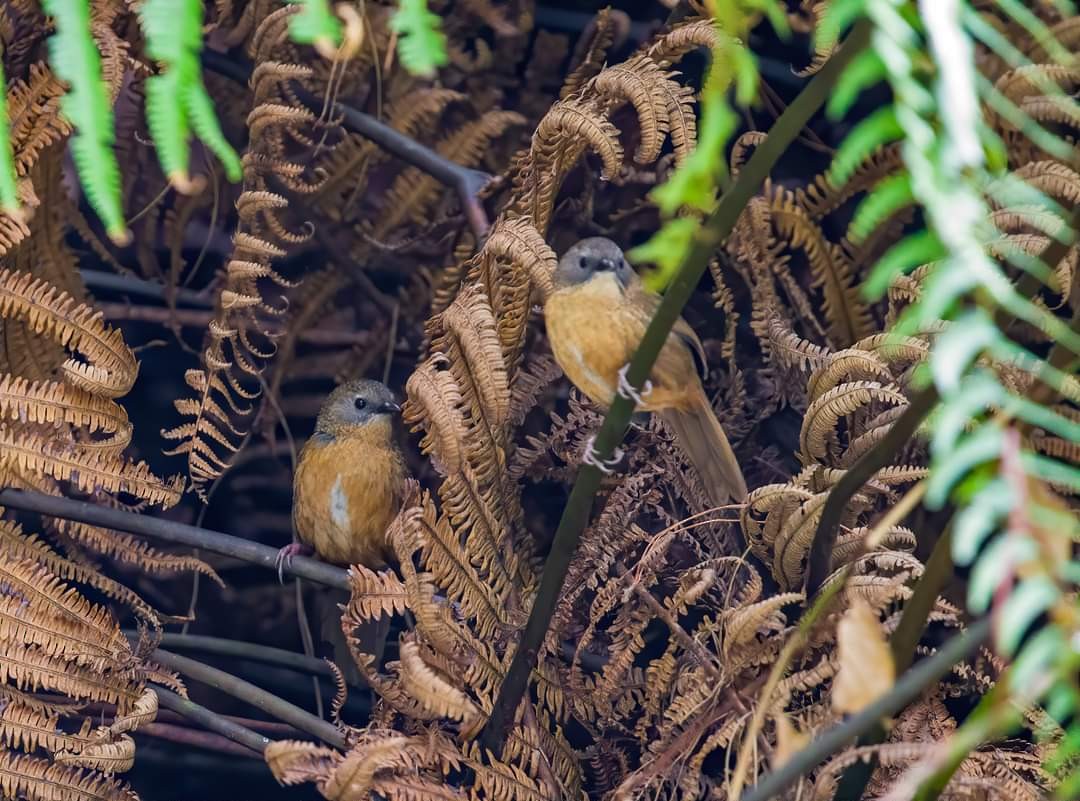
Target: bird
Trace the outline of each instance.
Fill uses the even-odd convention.
[[[392,391],[379,381],[362,379],[345,382],[332,391],[319,410],[314,433],[300,450],[293,482],[293,523],[299,541],[279,551],[279,559],[286,562],[293,554],[315,554],[325,562],[342,565],[361,564],[374,570],[385,566],[393,555],[385,534],[402,501],[407,474],[405,459],[395,439],[394,418],[402,411]]]
[[[746,483],[734,453],[700,381],[706,369],[704,349],[694,330],[680,317],[671,329],[641,393],[634,391],[626,379],[626,370],[659,304],[660,296],[648,289],[630,265],[618,244],[605,237],[588,237],[571,246],[559,260],[554,275],[554,288],[544,304],[544,320],[553,356],[573,384],[597,405],[607,409],[617,392],[638,401],[639,409],[658,414],[673,434],[703,482],[711,502],[718,506],[743,502],[747,495]]]
[[[315,430],[300,451],[293,479],[293,525],[297,541],[278,552],[278,574],[294,555],[315,553],[322,561],[345,566],[358,564],[376,571],[396,561],[386,534],[404,499],[408,474],[405,458],[396,441],[395,420],[402,410],[391,390],[379,381],[362,379],[343,382],[328,395],[317,416]],[[348,592],[323,592],[321,607],[322,637],[333,646],[338,666],[347,667],[347,676],[354,673],[341,630],[338,602],[348,600]],[[385,616],[359,631],[365,652],[374,653],[379,664],[390,620]]]

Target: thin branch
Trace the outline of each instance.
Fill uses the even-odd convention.
[[[87,288],[91,290],[100,289],[126,293],[132,295],[162,300],[166,299],[166,286],[160,283],[141,279],[131,276],[120,275],[99,270],[80,269],[79,274]],[[213,297],[203,292],[180,287],[176,289],[176,303],[206,309],[212,308],[214,303]]]
[[[141,725],[134,734],[143,735],[219,753],[227,754],[262,761],[261,755],[247,747],[239,744],[221,734],[194,729],[170,723],[156,722]]]
[[[314,736],[339,749],[346,748],[345,740],[337,727],[303,709],[244,680],[213,667],[189,658],[158,649],[150,655],[149,659],[195,680],[206,684],[262,710],[273,717],[286,722],[305,732]]]
[[[206,328],[216,315],[212,310],[194,309],[172,309],[160,307],[98,301],[94,305],[95,309],[101,311],[106,318],[112,320],[124,320],[165,324],[174,322],[187,327]],[[370,344],[371,336],[367,331],[338,330],[322,328],[308,328],[298,332],[298,339],[315,345],[334,346],[353,346]]]
[[[190,650],[270,664],[303,673],[333,678],[333,672],[325,660],[287,650],[254,643],[208,636],[172,633],[163,633],[158,645],[179,650]],[[125,631],[125,635],[133,639],[137,638],[137,632]]]
[[[460,203],[478,244],[483,242],[489,228],[486,212],[479,198],[480,193],[495,180],[494,176],[482,171],[465,167],[447,159],[432,149],[401,133],[373,117],[337,101],[332,107],[332,114],[341,119],[345,129],[369,139],[388,152],[409,164],[427,173],[440,182],[454,189],[458,194]],[[239,82],[247,83],[251,73],[250,68],[221,53],[204,48],[202,55],[203,64],[209,69]],[[301,101],[316,113],[320,113],[325,101],[295,82],[291,82],[291,87]]]
[[[223,717],[198,704],[186,699],[166,688],[155,686],[153,688],[158,697],[160,706],[175,712],[215,733],[219,734],[248,748],[260,755],[272,741],[268,738]]]
[[[656,311],[629,366],[627,377],[634,388],[643,386],[672,327],[698,283],[718,245],[729,235],[747,203],[759,190],[774,165],[817,110],[823,105],[844,68],[869,44],[871,25],[861,20],[839,50],[786,109],[741,172],[732,189],[725,193],[698,233],[688,254]],[[588,520],[601,477],[600,471],[592,465],[581,466],[553,541],[527,625],[481,738],[481,747],[496,754],[500,753],[508,723],[513,719],[539,654],[568,569]],[[631,400],[617,395],[593,444],[600,461],[608,461],[625,435],[635,405]]]
[[[956,664],[966,659],[990,637],[990,618],[982,618],[970,626],[965,632],[952,638],[935,653],[904,674],[891,689],[848,720],[816,734],[810,745],[794,754],[776,770],[765,775],[741,797],[740,801],[767,801],[780,797],[803,776],[826,759],[877,725],[880,719],[894,714],[915,699],[927,687],[941,678]]]
[[[86,502],[24,490],[6,488],[0,490],[0,506],[81,522],[101,527],[140,535],[176,544],[189,546],[232,557],[276,571],[277,549],[238,537],[173,521],[101,506]],[[295,556],[285,568],[285,572],[320,584],[345,590],[350,588],[345,570],[309,557]]]

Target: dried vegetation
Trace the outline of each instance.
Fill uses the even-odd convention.
[[[33,217],[0,221],[0,483],[135,509],[177,504],[183,485],[128,457],[133,426],[119,400],[134,387],[139,365],[119,329],[103,320],[80,277],[80,258],[162,285],[174,337],[184,343],[179,299],[194,286],[211,301],[203,340],[175,411],[156,411],[195,491],[205,496],[228,469],[230,497],[287,490],[288,471],[251,468],[282,445],[277,431],[311,424],[317,392],[339,377],[406,371],[407,417],[428,463],[390,534],[400,571],[353,569],[342,623],[356,664],[378,697],[369,720],[341,720],[347,750],[290,740],[273,743],[265,757],[275,777],[288,784],[312,782],[327,799],[725,797],[725,775],[744,736],[766,674],[792,630],[811,539],[830,488],[906,408],[912,368],[926,356],[930,333],[887,345],[883,327],[920,292],[919,270],[891,288],[887,304],[868,305],[856,289],[867,269],[913,217],[905,209],[865,230],[846,229],[852,201],[897,168],[896,152],[876,152],[843,187],[804,173],[769,183],[745,210],[690,310],[712,357],[708,388],[753,490],[744,509],[712,509],[668,432],[653,420],[635,426],[621,470],[606,480],[519,716],[501,754],[482,753],[473,740],[490,711],[538,582],[546,536],[599,412],[562,382],[547,349],[539,312],[559,252],[580,236],[600,232],[627,244],[657,226],[656,210],[640,198],[694,148],[695,92],[678,68],[715,35],[709,23],[691,19],[613,60],[607,50],[626,35],[621,17],[603,12],[571,58],[569,38],[535,28],[530,3],[457,2],[447,20],[452,62],[437,86],[410,78],[389,57],[388,7],[367,3],[365,45],[351,61],[333,66],[285,38],[291,6],[217,3],[210,39],[241,51],[254,65],[249,85],[208,76],[226,130],[245,142],[243,186],[230,188],[213,173],[197,195],[167,195],[151,151],[136,132],[144,63],[126,39],[127,5],[98,0],[96,29],[118,103],[124,186],[137,244],[121,254],[103,244],[61,180],[66,126],[56,113],[60,86],[40,57],[44,24],[35,3],[8,3],[0,19],[20,188]],[[117,561],[151,573],[215,568],[113,531],[44,519],[41,534],[0,521],[0,787],[6,795],[49,800],[60,782],[88,798],[131,795],[116,778],[134,758],[133,730],[157,712],[150,681],[184,688],[146,655],[167,616],[112,576]],[[882,512],[926,472],[924,447],[916,442],[879,471],[846,510],[833,564],[852,566],[839,610],[819,627],[769,703],[754,771],[764,771],[792,733],[810,736],[836,720],[837,618],[855,600],[864,601],[881,633],[892,632],[923,566],[914,530],[897,524],[865,541]],[[987,652],[934,687],[899,717],[885,744],[841,753],[806,780],[799,797],[829,799],[845,766],[872,753],[879,759],[867,798],[883,797],[894,778],[956,726],[956,699],[970,701],[992,685],[1000,667]],[[451,190],[300,102],[303,91],[364,107],[454,161],[498,174],[485,199],[497,216],[485,241],[477,244]],[[944,795],[1035,798],[1044,782],[1038,747],[1015,740],[971,754]],[[1000,121],[1020,178],[1073,205],[1080,178]],[[1032,81],[987,58],[982,67],[1004,95],[1047,124],[1076,127]],[[1056,220],[1019,206],[996,210],[1004,246],[1040,250]],[[362,650],[355,628],[381,615],[394,616],[399,645],[384,665]],[[1066,315],[1075,303],[1076,246],[1057,267],[1059,292],[1041,301]],[[935,603],[921,654],[964,621],[944,597]],[[763,134],[748,129],[733,147],[731,170],[736,173]],[[264,538],[278,545],[288,536],[285,514],[264,516]],[[1047,66],[1041,76],[1068,89],[1076,75]],[[112,721],[96,727],[84,707],[105,703]],[[1060,456],[1076,446],[1046,435],[1040,446]],[[117,622],[132,614],[142,640],[125,638]],[[1057,32],[1075,50],[1077,26],[1060,23]],[[222,266],[211,279],[201,263],[217,258]],[[803,3],[797,20],[809,25],[813,3]],[[332,343],[310,334],[350,332]]]

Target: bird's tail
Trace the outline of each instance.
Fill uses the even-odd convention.
[[[698,473],[713,504],[720,506],[733,502],[742,503],[747,497],[747,487],[736,457],[703,389],[699,384],[692,399],[692,405],[686,410],[668,408],[659,412],[664,422],[675,435],[677,440]]]

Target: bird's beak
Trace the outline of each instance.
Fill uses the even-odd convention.
[[[402,409],[400,405],[394,402],[389,401],[382,403],[379,407],[379,411],[383,413],[400,413]]]
[[[615,264],[612,260],[608,259],[601,259],[598,264],[599,270],[604,271],[610,271],[614,272],[616,268]]]

